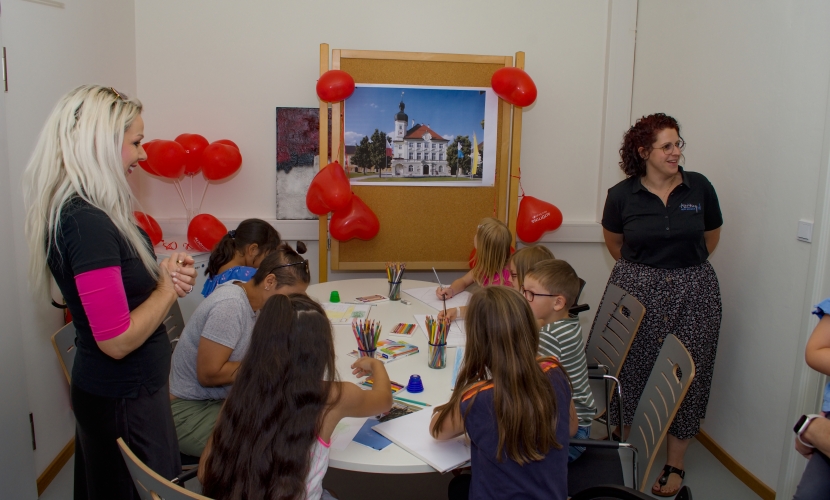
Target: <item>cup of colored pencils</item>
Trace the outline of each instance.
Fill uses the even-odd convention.
[[[386,262],[386,268],[389,285],[389,299],[393,301],[397,301],[401,299],[401,285],[402,277],[406,268],[406,263],[394,263]]]
[[[363,320],[355,319],[352,323],[352,329],[358,345],[359,357],[375,357],[375,354],[381,329],[381,324],[375,320]]]
[[[428,316],[426,320],[428,343],[428,367],[435,369],[444,369],[447,365],[447,338],[450,326],[449,321],[445,319],[441,320],[434,319],[432,316]]]

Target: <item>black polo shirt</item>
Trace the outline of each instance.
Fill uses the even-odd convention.
[[[624,234],[621,257],[629,261],[658,268],[671,269],[694,266],[705,262],[709,256],[704,239],[704,232],[719,228],[723,221],[715,189],[705,176],[699,173],[685,171],[680,167],[682,182],[672,190],[665,206],[658,196],[650,192],[642,185],[640,177],[630,177],[609,189],[603,213],[602,225],[607,231]]]

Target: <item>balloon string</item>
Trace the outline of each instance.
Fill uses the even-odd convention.
[[[185,200],[182,188],[178,179],[174,179],[173,183],[178,193],[186,211],[187,211],[187,204]]]
[[[198,213],[201,213],[202,204],[204,200],[206,193],[207,190],[210,183],[206,178],[206,182],[205,186],[200,202],[198,209]]]

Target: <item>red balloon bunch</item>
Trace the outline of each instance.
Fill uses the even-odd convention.
[[[329,70],[322,75],[318,81],[316,87],[316,91],[319,98],[324,101],[329,103],[342,101],[351,96],[355,88],[355,84],[354,80],[347,72],[340,70]]]
[[[188,242],[190,246],[199,251],[211,251],[227,232],[226,227],[215,217],[209,214],[199,214],[192,219],[188,227],[187,236]]]
[[[517,236],[522,240],[529,243],[539,240],[544,232],[555,230],[560,227],[563,221],[563,216],[560,210],[554,205],[530,196],[524,196],[520,203],[517,218]]]
[[[523,107],[531,105],[536,100],[537,94],[537,89],[531,77],[524,71],[518,68],[512,67],[506,67],[496,71],[491,78],[491,86],[496,94],[503,99],[513,105]]]
[[[229,177],[239,170],[242,164],[242,158],[238,146],[232,141],[225,139],[210,143],[202,136],[198,134],[181,134],[173,141],[156,139],[145,143],[144,148],[148,158],[139,164],[144,170],[153,175],[176,180],[184,175],[195,176],[200,170],[208,181],[217,181]]]
[[[154,246],[162,241],[163,235],[161,228],[155,219],[149,215],[139,211],[134,211],[134,216],[136,219],[138,226],[146,232],[150,238],[152,245]]]

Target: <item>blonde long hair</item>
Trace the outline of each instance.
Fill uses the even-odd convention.
[[[472,271],[473,280],[481,286],[486,278],[492,280],[496,274],[500,274],[509,261],[510,255],[510,248],[512,241],[512,235],[506,224],[494,218],[486,217],[479,223],[476,234],[476,261]]]
[[[23,192],[26,209],[25,230],[30,252],[29,274],[33,289],[46,298],[49,294],[50,278],[48,260],[52,251],[56,250],[62,212],[66,207],[67,201],[76,196],[104,212],[142,261],[148,272],[154,277],[158,277],[158,266],[138,228],[132,210],[133,196],[125,176],[121,154],[125,131],[142,111],[141,102],[127,98],[106,87],[85,84],[71,91],[61,98],[44,125],[36,146],[23,177]]]

